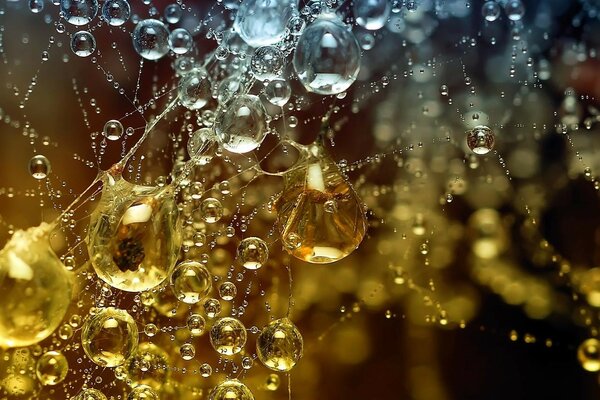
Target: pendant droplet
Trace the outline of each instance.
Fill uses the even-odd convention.
[[[367,229],[367,222],[360,199],[334,162],[320,143],[316,142],[309,146],[302,148],[304,155],[296,166],[291,168],[285,175],[285,188],[275,204],[278,214],[278,223],[283,244],[286,250],[295,257],[311,263],[329,263],[337,261],[352,253],[362,241]]]
[[[92,265],[100,278],[111,286],[125,291],[136,292],[151,289],[164,281],[176,262],[181,241],[178,226],[178,211],[171,186],[157,187],[140,186],[128,182],[119,175],[115,176],[109,173],[104,176],[104,186],[99,206],[92,215],[87,240]]]

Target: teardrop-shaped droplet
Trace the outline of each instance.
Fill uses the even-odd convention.
[[[251,46],[255,47],[271,45],[281,41],[285,37],[287,24],[296,6],[297,0],[244,0],[240,6],[236,15],[235,24],[236,30],[244,41]]]
[[[17,230],[0,252],[0,307],[0,347],[18,347],[31,345],[39,342],[49,336],[60,324],[70,304],[73,285],[72,275],[65,268],[52,249],[48,238],[53,226],[42,222],[40,226],[30,228],[25,231]]]
[[[171,186],[155,187],[140,186],[128,182],[119,175],[112,175],[108,172],[103,179],[104,187],[99,205],[92,215],[87,239],[88,249],[93,267],[100,278],[111,286],[125,291],[136,292],[150,289],[163,282],[176,262],[181,241],[178,226],[178,211]]]
[[[283,244],[287,251],[297,258],[313,263],[329,263],[337,261],[352,253],[360,244],[367,230],[367,220],[360,199],[351,186],[343,177],[338,167],[329,156],[321,144],[315,143],[305,149],[306,153],[299,165],[290,169],[285,176],[285,187],[275,206],[278,212],[278,222]]]
[[[266,132],[266,112],[261,101],[257,96],[251,95],[240,95],[218,113],[215,123],[215,132],[218,139],[225,149],[234,153],[246,153],[255,149],[261,144],[264,139]]]
[[[304,30],[298,41],[293,60],[294,68],[301,82],[308,91],[326,95],[338,94],[348,89],[355,81],[360,69],[360,46],[351,30],[334,14],[327,13],[322,15]]]

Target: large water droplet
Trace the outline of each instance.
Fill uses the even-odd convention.
[[[253,95],[241,95],[236,98],[228,105],[226,109],[220,111],[215,122],[215,132],[219,141],[225,149],[234,153],[245,153],[256,149],[262,142],[265,136],[266,127],[265,114],[266,112],[259,98]]]
[[[355,81],[360,68],[360,47],[354,35],[342,21],[335,14],[324,14],[305,29],[300,37],[295,51],[293,63],[296,72],[301,82],[308,91],[326,95],[341,93],[349,88]]]
[[[303,149],[304,155],[297,167],[293,167],[285,174],[285,188],[275,204],[278,213],[277,222],[285,249],[296,258],[313,263],[329,263],[337,261],[352,253],[362,241],[367,229],[367,222],[360,198],[342,175],[338,167],[328,155],[322,144],[317,142]]]
[[[391,8],[390,0],[354,0],[353,5],[353,11],[357,24],[369,30],[379,30],[384,26],[390,14]]]
[[[169,50],[169,42],[168,44],[169,33],[164,24],[160,21],[153,19],[147,19],[139,22],[136,26],[133,33],[133,44],[136,51],[140,56],[149,60],[156,60],[161,58],[167,54]]]
[[[248,44],[254,47],[270,45],[274,44],[285,38],[287,23],[296,7],[296,0],[245,0],[240,6],[236,15],[235,24],[236,29],[242,39]]]

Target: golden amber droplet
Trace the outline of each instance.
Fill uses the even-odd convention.
[[[92,215],[87,241],[92,264],[99,277],[111,286],[125,291],[138,292],[154,288],[167,278],[177,259],[181,240],[178,217],[178,211],[171,186],[157,187],[140,186],[128,182],[119,174],[106,173],[103,180],[104,186],[99,205]]]
[[[49,240],[49,235],[54,226],[43,222],[40,226],[29,228],[26,232],[18,229],[0,252],[0,307],[0,347],[16,347],[27,346],[37,343],[46,338],[59,326],[70,304],[73,286],[73,276],[63,265],[52,249]]]
[[[274,204],[278,214],[278,223],[284,247],[290,254],[302,260],[312,263],[330,263],[340,260],[354,251],[362,241],[367,229],[367,222],[364,210],[360,199],[350,184],[344,177],[321,143],[317,141],[309,146],[300,148],[304,154],[296,165],[284,175],[285,185],[283,192]]]

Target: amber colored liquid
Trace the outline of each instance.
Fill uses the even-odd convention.
[[[311,187],[308,176],[308,168],[302,168],[287,178],[287,184],[285,189],[275,205],[278,212],[278,222],[284,246],[291,254],[300,259],[313,263],[330,263],[344,258],[356,249],[361,242],[366,232],[367,222],[360,200],[349,184],[343,178],[336,165],[332,161],[325,160],[320,164],[324,186],[317,189]]]

